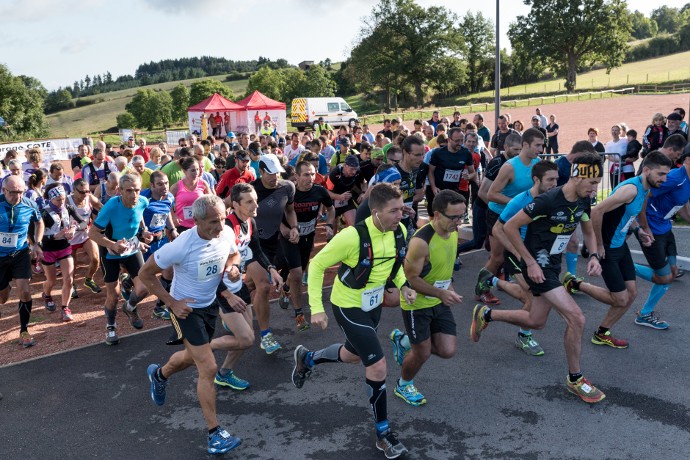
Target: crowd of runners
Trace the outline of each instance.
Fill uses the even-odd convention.
[[[74,285],[75,257],[81,248],[86,259],[84,288],[98,294],[104,288],[105,345],[118,345],[117,309],[136,330],[145,326],[137,306],[150,295],[156,296],[154,317],[171,322],[170,344],[184,346],[164,364],[151,364],[147,371],[153,403],[163,406],[170,377],[193,365],[199,370],[197,393],[208,430],[208,453],[219,454],[236,448],[242,441],[221,427],[216,415],[216,386],[242,391],[251,385],[235,372],[244,351],[254,345],[256,316],[259,347],[269,355],[284,347],[271,328],[269,299],[273,290],[280,292],[279,307],[292,310],[297,335],[317,326],[325,330],[333,317],[345,339],[317,351],[298,344],[291,379],[297,389],[303,388],[315,366],[326,363],[363,364],[364,384],[373,414],[376,447],[391,459],[408,452],[392,429],[387,412],[387,364],[377,331],[383,307],[400,307],[401,323],[388,335],[399,370],[392,393],[412,407],[427,403],[414,381],[431,354],[447,360],[457,352],[457,336],[453,308],[464,301],[453,284],[473,285],[477,302],[468,331],[474,343],[493,321],[518,325],[515,346],[531,356],[545,355],[531,330],[543,328],[552,307],[565,321],[566,389],[589,404],[601,401],[606,395],[583,375],[580,359],[585,317],[572,294],[582,292],[610,307],[591,336],[594,345],[627,348],[628,342],[611,331],[637,299],[636,278],[654,283],[649,296],[635,316],[634,323],[662,331],[670,326],[655,313],[655,306],[679,275],[672,224],[677,214],[690,222],[690,149],[682,108],[665,117],[658,113],[638,143],[636,132],[619,123],[611,128],[612,141],[603,146],[594,127],[564,155],[558,155],[558,125],[537,111],[529,128],[503,114],[493,135],[477,113],[471,122],[456,112],[451,120],[435,115],[409,129],[398,119],[387,120],[376,135],[366,125],[334,130],[322,121],[309,133],[248,135],[229,133],[224,140],[184,137],[175,148],[162,142],[152,148],[131,138],[117,149],[103,143],[80,146],[69,175],[58,161],[45,167],[40,149],[27,150],[24,163],[10,150],[2,161],[2,194],[0,198],[0,302],[18,301],[21,347],[36,345],[29,331],[33,300],[30,284],[32,274],[44,274],[40,298],[46,311],[59,311],[64,322],[74,321],[70,303],[82,287]],[[458,271],[462,252],[486,247],[488,258],[475,280]],[[523,304],[520,310],[497,309],[496,287]],[[626,239],[638,238],[649,265],[634,264]],[[458,228],[471,221],[474,239],[459,244]],[[324,229],[328,243],[312,257],[317,229]],[[325,270],[338,266],[331,291],[324,290]],[[600,184],[606,175],[612,192],[602,197]],[[585,278],[603,277],[605,288],[587,282]],[[577,274],[577,260],[584,258],[586,273]],[[215,334],[218,319],[228,334]],[[219,366],[214,351],[225,351]]]

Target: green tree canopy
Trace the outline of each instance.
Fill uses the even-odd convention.
[[[187,119],[187,110],[190,105],[190,91],[184,84],[179,84],[170,91],[170,95],[172,99],[172,117],[173,121],[183,121]]]
[[[636,39],[643,39],[657,36],[658,28],[657,22],[647,17],[641,12],[637,10],[631,14],[632,28],[632,36]]]
[[[529,16],[520,16],[510,25],[508,35],[514,48],[520,46],[528,58],[540,61],[555,71],[557,75],[566,77],[566,88],[570,93],[575,89],[578,71],[581,66],[594,64],[598,62],[604,64],[608,71],[622,64],[626,52],[632,26],[625,0],[525,0],[525,4],[532,6]]]
[[[681,14],[679,9],[664,5],[653,10],[650,15],[650,18],[655,21],[658,26],[659,33],[674,33],[679,30],[683,23],[683,16]]]
[[[72,96],[72,94],[69,90],[65,89],[58,89],[58,90],[50,92],[46,98],[45,105],[45,113],[51,113],[72,108],[75,106]]]
[[[283,81],[280,71],[272,69],[271,67],[266,65],[262,67],[249,78],[248,81],[246,95],[252,94],[256,89],[268,97],[273,99],[282,101],[283,97],[282,88],[283,90]]]
[[[222,84],[220,81],[211,79],[207,79],[192,83],[189,96],[189,102],[190,106],[198,103],[211,96],[215,93],[219,93],[220,94],[228,99],[232,100],[234,97],[233,91],[228,87]]]
[[[137,126],[145,128],[150,131],[157,127],[166,127],[170,125],[172,121],[172,98],[168,92],[164,91],[155,91],[148,88],[143,90],[138,90],[136,94],[133,98],[125,107],[128,112],[133,115]]]
[[[493,57],[495,46],[495,41],[494,26],[491,20],[487,19],[481,12],[474,14],[469,10],[465,15],[462,20],[460,29],[464,39],[466,50],[465,54],[466,56],[468,76],[470,84],[469,92],[478,92],[482,86],[482,80],[485,75],[479,73],[478,70],[480,63],[483,59]]]
[[[5,65],[0,64],[0,115],[5,121],[8,127],[4,132],[0,130],[0,138],[7,140],[25,139],[35,137],[44,137],[50,132],[44,115],[44,105],[47,91],[34,77],[13,76]]]

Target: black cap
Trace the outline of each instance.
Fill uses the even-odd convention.
[[[360,166],[359,161],[356,155],[349,155],[345,158],[344,165],[358,169],[359,169]]]
[[[667,120],[682,121],[683,119],[683,117],[679,114],[675,112],[672,112],[667,116]]]

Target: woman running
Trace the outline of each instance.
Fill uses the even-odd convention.
[[[171,186],[170,192],[175,198],[175,215],[177,222],[177,229],[180,234],[194,226],[194,220],[192,216],[192,206],[195,200],[199,197],[211,193],[209,186],[206,182],[201,179],[201,173],[198,160],[193,157],[184,157],[179,163],[184,175],[183,179]]]

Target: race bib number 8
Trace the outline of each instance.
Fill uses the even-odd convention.
[[[222,272],[223,268],[221,265],[223,261],[222,258],[219,257],[214,259],[199,262],[197,276],[197,281],[204,281],[210,278],[212,278],[218,275]]]
[[[372,310],[377,307],[383,302],[384,290],[384,285],[368,289],[362,292],[362,303],[361,307],[363,311],[367,312]]]
[[[556,237],[556,238],[550,251],[550,254],[554,255],[556,254],[560,254],[564,252],[571,237],[571,235],[560,235]]]
[[[18,233],[0,233],[0,246],[8,248],[16,248],[18,241]]]
[[[461,174],[461,170],[446,170],[443,177],[443,181],[446,182],[459,182]]]

